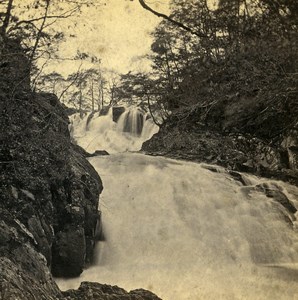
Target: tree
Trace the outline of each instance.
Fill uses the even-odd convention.
[[[42,86],[42,89],[51,93],[55,94],[59,96],[59,95],[62,91],[65,83],[65,79],[64,78],[61,74],[56,72],[54,72],[40,76],[38,84],[40,85],[38,86]]]
[[[64,39],[64,33],[53,29],[52,25],[57,23],[60,20],[69,18],[74,16],[85,6],[94,5],[98,6],[102,2],[91,0],[67,0],[63,1],[57,0],[32,0],[28,1],[2,0],[0,3],[0,43],[3,49],[8,48],[7,43],[13,40],[18,41],[21,45],[29,61],[29,69],[26,77],[39,75],[40,73],[36,65],[36,61],[42,57],[46,57],[50,59],[54,57],[59,43]],[[6,53],[4,58],[0,55],[0,60],[10,61],[9,54]]]
[[[216,123],[219,128],[227,130],[244,130],[268,137],[276,135],[297,123],[297,75],[297,23],[298,19],[294,0],[277,1],[273,0],[237,0],[233,1],[221,0],[218,6],[211,9],[205,0],[193,0],[185,1],[171,0],[171,13],[168,17],[151,10],[144,1],[139,1],[142,6],[156,15],[164,18],[154,33],[154,41],[152,45],[153,53],[151,57],[153,63],[154,77],[161,79],[163,83],[160,87],[160,100],[166,108],[175,113],[180,119],[191,117],[198,122],[202,122],[206,124]],[[232,118],[229,107],[236,106],[240,107],[237,115],[233,115],[234,121],[228,124],[227,119]],[[271,130],[262,124],[274,124]],[[276,118],[280,122],[272,122]]]
[[[105,86],[106,82],[103,77],[102,72],[98,67],[98,69],[92,68],[79,70],[69,75],[65,82],[67,87],[67,93],[68,103],[78,108],[81,114],[84,110],[89,109],[93,112],[95,111],[96,104],[98,112],[104,105],[105,93]]]
[[[144,0],[139,0],[140,5],[145,9],[149,11],[155,15],[164,19],[170,22],[176,26],[185,30],[190,33],[199,37],[206,37],[204,34],[198,31],[197,31],[190,27],[185,25],[184,23],[178,21],[171,17],[164,14],[158,12],[154,10],[148,5],[146,3]]]

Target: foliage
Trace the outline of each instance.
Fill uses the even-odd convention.
[[[160,78],[156,87],[161,96],[157,98],[167,110],[175,113],[179,120],[190,118],[194,121],[223,130],[233,131],[242,130],[268,138],[272,138],[298,123],[297,85],[297,28],[298,14],[293,0],[276,1],[272,0],[238,0],[233,1],[221,0],[217,7],[209,7],[207,1],[199,0],[192,0],[184,1],[172,0],[170,18],[191,29],[191,32],[167,19],[163,20],[153,34],[152,52],[153,72],[149,77]]]

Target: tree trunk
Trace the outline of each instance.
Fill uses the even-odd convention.
[[[82,93],[81,82],[80,84],[80,88],[79,86],[80,91],[79,102],[79,108],[80,118],[84,117],[83,116],[82,105]]]
[[[1,34],[0,32],[3,41],[5,40],[6,36],[6,32],[10,21],[11,13],[13,2],[13,0],[9,0],[9,2],[8,2],[6,11],[5,16],[2,27],[1,28]]]
[[[91,78],[91,94],[92,108],[92,112],[94,112],[94,107],[95,105],[94,100],[93,85],[93,78]]]
[[[153,121],[156,125],[160,127],[160,125],[156,120],[152,111],[150,101],[150,97],[147,93],[146,95],[147,97],[147,101],[150,115],[151,115]]]
[[[104,105],[104,93],[103,82],[101,82],[101,96],[102,108]]]
[[[32,64],[32,62],[34,58],[35,53],[38,47],[45,25],[48,15],[50,3],[50,0],[46,0],[46,5],[42,23],[37,33],[37,34],[34,45],[32,51],[30,55],[30,61]]]

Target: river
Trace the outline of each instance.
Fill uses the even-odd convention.
[[[283,207],[254,187],[269,180],[246,174],[243,175],[248,184],[244,186],[238,181],[233,179],[223,168],[215,167],[217,172],[210,171],[207,165],[158,157],[151,157],[140,153],[116,151],[109,156],[91,157],[90,161],[102,178],[105,187],[100,199],[100,207],[103,218],[103,229],[105,240],[97,243],[95,264],[84,271],[78,279],[56,279],[60,289],[77,288],[81,281],[94,281],[120,286],[128,290],[139,288],[149,289],[164,300],[209,299],[256,299],[298,299],[298,238],[297,225],[285,221],[285,212]],[[298,189],[281,182],[269,182],[271,186],[281,189],[297,208]]]

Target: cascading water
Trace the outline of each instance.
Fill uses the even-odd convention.
[[[86,150],[89,152],[93,152],[96,150],[105,150],[111,153],[116,153],[128,151],[136,151],[140,150],[143,142],[149,139],[159,130],[158,126],[153,123],[152,119],[148,119],[146,114],[138,109],[126,109],[120,116],[116,124],[113,120],[113,110],[110,108],[107,115],[100,115],[97,113],[93,114],[91,118],[89,113],[82,118],[81,119],[79,114],[75,114],[70,117],[71,124],[70,129],[72,135],[75,141]]]
[[[145,121],[144,122],[145,117],[144,113],[137,108],[136,108],[125,111],[125,112],[121,115],[117,123],[118,127],[121,132],[127,132],[133,134],[131,135],[139,136],[141,135]]]
[[[283,205],[265,195],[261,188],[263,186],[272,191],[287,196],[294,206],[298,207],[298,188],[281,182],[275,182],[249,175],[242,175],[245,185],[228,174],[223,168],[217,167],[218,172],[211,172],[206,165],[169,159],[160,157],[151,157],[135,153],[116,153],[110,156],[94,157],[89,160],[101,176],[105,187],[100,200],[103,219],[103,229],[106,240],[97,245],[96,264],[84,271],[80,278],[56,281],[62,289],[77,288],[81,281],[96,281],[120,286],[128,290],[142,287],[153,291],[165,300],[208,299],[294,300],[298,298],[298,239],[297,224],[294,213],[287,211]],[[106,132],[110,130],[110,117],[94,117],[88,125],[91,132],[98,132],[97,140],[106,139]],[[85,133],[82,125],[73,129],[77,135]],[[85,134],[79,141],[84,144],[89,135]],[[74,126],[82,123],[75,121]],[[99,129],[98,125],[106,125]],[[104,122],[99,119],[107,118]],[[87,140],[86,145],[91,143]]]

